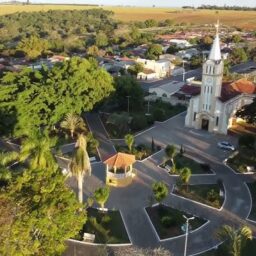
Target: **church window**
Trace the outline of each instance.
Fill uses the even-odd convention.
[[[208,106],[209,110],[211,110],[211,105]]]
[[[216,121],[215,125],[218,126],[219,121],[219,117],[216,117]]]
[[[204,88],[204,93],[206,93],[206,85]]]
[[[194,121],[196,120],[196,114],[198,113],[194,112],[193,122]]]
[[[213,67],[213,75],[215,72],[215,67]]]
[[[211,88],[211,95],[212,93],[212,86]]]
[[[209,85],[207,88],[207,93],[209,93]]]

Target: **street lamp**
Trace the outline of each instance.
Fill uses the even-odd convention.
[[[186,231],[185,240],[184,255],[185,256],[187,255],[187,248],[188,234],[189,220],[193,220],[195,217],[194,216],[189,218],[184,215],[183,216],[186,220]]]
[[[185,69],[184,65],[185,61],[184,60],[182,61],[183,65],[183,83],[185,80]]]

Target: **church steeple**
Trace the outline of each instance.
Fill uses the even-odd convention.
[[[216,35],[214,40],[213,43],[209,56],[209,60],[217,61],[221,60],[220,42],[219,37],[219,21],[218,19],[216,26],[215,24],[216,30]]]

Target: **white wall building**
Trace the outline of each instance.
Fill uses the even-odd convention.
[[[244,79],[241,79],[232,83],[226,84],[222,84],[223,70],[223,61],[221,57],[220,42],[218,32],[218,25],[216,25],[217,29],[217,32],[208,58],[203,65],[203,70],[201,90],[200,95],[191,98],[190,101],[185,121],[185,125],[197,129],[203,129],[212,132],[227,134],[228,129],[233,123],[235,119],[234,115],[238,109],[247,104],[250,104],[256,95],[256,86],[251,82]]]

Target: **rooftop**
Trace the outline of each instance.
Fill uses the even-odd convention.
[[[106,163],[110,168],[114,167],[119,168],[124,168],[132,164],[136,161],[135,159],[135,155],[128,154],[119,152],[116,154],[104,161],[105,165]]]

